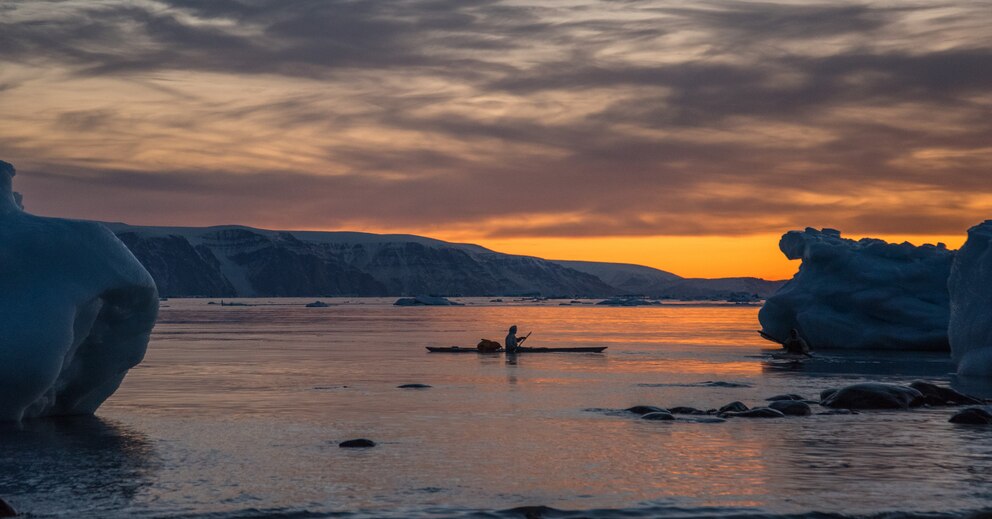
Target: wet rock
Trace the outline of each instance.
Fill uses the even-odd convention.
[[[376,446],[376,444],[374,441],[362,438],[344,441],[338,444],[340,448],[370,448]]]
[[[778,395],[767,398],[766,401],[774,402],[775,401],[804,401],[805,398],[797,394],[784,394],[782,395]]]
[[[404,384],[396,387],[402,389],[422,389],[431,388],[432,386],[426,384],[416,383],[412,383],[410,384]]]
[[[521,517],[524,519],[542,519],[547,514],[553,514],[560,511],[546,506],[525,506],[507,510],[515,517]]]
[[[905,409],[918,406],[923,404],[923,395],[917,390],[910,387],[890,384],[874,383],[861,383],[834,390],[828,390],[821,393],[821,405],[833,408],[858,409]]]
[[[766,407],[761,407],[739,412],[730,412],[720,413],[720,417],[760,418],[780,418],[785,417],[784,413],[778,410]]]
[[[0,517],[15,517],[19,515],[14,508],[4,500],[0,497]]]
[[[698,415],[706,415],[708,412],[701,410],[695,408],[683,406],[679,406],[677,407],[671,407],[668,411],[673,414]]]
[[[808,404],[800,400],[778,400],[769,403],[768,408],[777,410],[788,416],[808,416],[812,414],[812,409]]]
[[[718,410],[718,414],[728,413],[732,412],[736,413],[748,411],[749,409],[746,405],[739,401],[735,401],[722,407]]]
[[[950,418],[948,422],[959,424],[986,425],[992,425],[992,406],[982,406],[980,407],[971,407],[961,410]]]
[[[665,412],[651,412],[642,415],[640,419],[649,420],[654,420],[661,421],[674,420],[675,418],[671,413]]]
[[[626,411],[636,414],[643,415],[651,413],[670,413],[670,411],[666,409],[654,406],[642,405],[638,405],[626,409]]]
[[[924,403],[931,406],[976,405],[980,405],[984,403],[976,398],[960,393],[953,389],[921,381],[915,381],[908,386],[917,390],[923,395]]]

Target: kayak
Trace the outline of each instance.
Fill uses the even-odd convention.
[[[601,353],[608,347],[582,347],[560,348],[543,348],[539,347],[535,348],[521,347],[514,353]],[[436,353],[504,353],[506,350],[486,351],[480,351],[476,348],[465,348],[456,346],[450,347],[430,347],[426,347],[429,352]]]

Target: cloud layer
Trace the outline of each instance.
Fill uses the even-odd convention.
[[[854,233],[953,234],[990,215],[992,191],[992,3],[886,2],[692,2],[658,0],[521,2],[476,0],[379,1],[147,0],[140,2],[5,2],[0,8],[0,157],[17,164],[27,206],[35,211],[143,223],[203,224],[242,223],[271,227],[451,230],[493,237],[736,234],[775,232],[806,225],[835,226]]]

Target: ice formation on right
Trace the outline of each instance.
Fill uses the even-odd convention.
[[[957,364],[958,375],[992,377],[992,219],[969,229],[967,241],[959,251],[952,265],[948,285],[950,296],[949,340],[953,359]]]
[[[850,349],[947,351],[948,301],[947,279],[954,253],[941,244],[916,246],[909,243],[891,244],[882,240],[867,238],[857,241],[843,238],[837,230],[808,228],[803,231],[789,231],[780,240],[780,249],[789,259],[802,259],[798,274],[766,301],[759,313],[759,320],[766,335],[782,342],[794,327],[813,349]],[[989,309],[991,300],[987,295],[981,308]],[[988,275],[992,280],[992,263]]]

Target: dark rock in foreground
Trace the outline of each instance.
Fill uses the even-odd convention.
[[[425,384],[415,383],[410,384],[404,384],[396,387],[403,389],[422,389],[431,388],[432,386]]]
[[[739,401],[735,401],[720,408],[717,412],[720,414],[732,412],[744,412],[749,410],[748,406]]]
[[[992,406],[982,406],[980,407],[971,407],[961,410],[950,418],[948,422],[959,424],[986,425],[992,425]]]
[[[799,400],[780,400],[770,402],[768,408],[779,411],[788,416],[808,416],[812,414],[812,408],[806,403]]]
[[[766,401],[774,402],[775,401],[802,401],[806,399],[800,395],[796,394],[785,394],[783,395],[778,395],[767,398]]]
[[[760,418],[780,418],[785,417],[785,414],[781,411],[765,407],[761,408],[756,408],[739,412],[724,412],[720,413],[720,417]]]
[[[651,413],[670,413],[670,411],[666,409],[654,406],[638,405],[626,409],[627,412],[643,415]]]
[[[0,517],[16,517],[18,514],[15,509],[4,500],[0,497]]]
[[[923,394],[919,391],[910,387],[890,384],[874,383],[861,383],[838,389],[829,389],[821,392],[821,405],[832,408],[857,409],[905,409],[922,405],[924,401]]]
[[[375,442],[371,440],[360,438],[361,439],[356,439],[344,441],[338,444],[340,448],[370,448],[376,446]]]
[[[331,306],[331,305],[322,301],[318,300],[313,302],[312,302],[305,305],[305,307],[310,308],[325,308]]]
[[[915,381],[908,386],[922,393],[925,404],[933,406],[974,405],[980,405],[984,403],[981,400],[958,392],[953,389],[942,387],[922,381]]]
[[[701,410],[691,407],[683,406],[669,408],[669,412],[673,414],[699,415],[704,415],[709,414],[705,411]]]
[[[642,415],[641,419],[647,420],[651,420],[664,421],[674,420],[675,418],[671,413],[665,412],[651,412]]]

